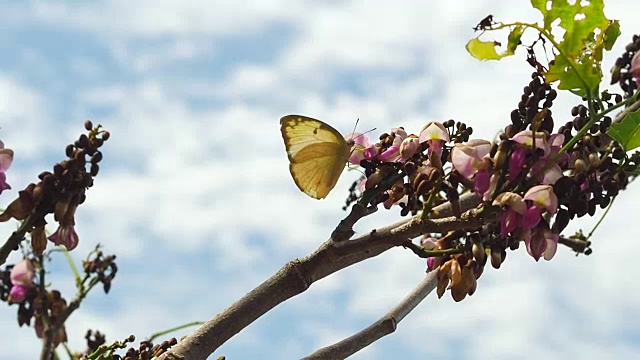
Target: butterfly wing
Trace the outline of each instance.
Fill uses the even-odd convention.
[[[290,164],[289,169],[295,183],[301,191],[316,199],[324,199],[335,186],[345,166],[350,154],[350,148],[342,135],[331,126],[319,120],[299,115],[287,115],[280,120],[282,134]]]

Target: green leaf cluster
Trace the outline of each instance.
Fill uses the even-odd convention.
[[[547,36],[551,37],[555,44],[557,53],[545,75],[548,82],[559,81],[558,89],[569,90],[582,96],[596,91],[602,79],[601,63],[604,49],[610,50],[620,33],[618,21],[612,21],[605,18],[603,0],[575,1],[573,5],[566,0],[531,0],[532,5],[543,14],[543,28]],[[555,22],[564,32],[560,41],[552,33]]]
[[[558,89],[571,91],[581,96],[596,94],[603,75],[601,65],[604,50],[610,50],[620,34],[619,22],[615,20],[610,20],[605,17],[603,0],[580,1],[558,0],[531,0],[531,5],[543,15],[542,24],[517,22],[512,24],[486,23],[478,26],[483,30],[497,30],[505,28],[509,29],[507,49],[499,54],[495,48],[501,44],[495,41],[485,41],[475,38],[468,42],[466,48],[471,55],[481,60],[498,60],[514,54],[524,31],[529,28],[538,31],[543,39],[552,44],[552,59],[543,73],[548,83],[558,82]]]

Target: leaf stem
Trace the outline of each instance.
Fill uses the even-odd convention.
[[[585,241],[588,241],[602,222],[607,215],[611,208],[616,198],[617,197],[613,197],[611,201],[607,207],[605,211],[600,218],[593,228],[589,233],[587,236]]]

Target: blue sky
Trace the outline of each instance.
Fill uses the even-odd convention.
[[[531,72],[521,53],[502,62],[477,62],[463,50],[475,24],[489,13],[501,21],[538,19],[526,1],[450,1],[434,3],[415,1],[257,1],[240,3],[231,1],[120,1],[106,2],[0,2],[0,139],[17,153],[7,179],[15,189],[2,194],[0,205],[7,205],[23,187],[64,156],[64,146],[78,135],[86,118],[111,130],[100,173],[77,217],[81,245],[72,253],[78,261],[99,241],[108,253],[117,253],[120,270],[109,295],[93,293],[67,323],[72,348],[82,350],[87,327],[106,332],[109,342],[135,333],[139,339],[182,323],[210,318],[279,269],[286,261],[306,255],[321,244],[344,214],[341,210],[348,186],[359,174],[346,171],[335,189],[325,201],[314,201],[298,191],[289,175],[278,122],[281,115],[300,113],[321,119],[346,133],[359,117],[362,129],[403,126],[416,133],[426,121],[456,119],[474,127],[474,137],[492,138],[507,121]],[[429,356],[443,359],[632,358],[640,351],[639,305],[640,288],[634,280],[640,275],[634,254],[628,250],[640,236],[640,229],[630,226],[640,193],[635,183],[617,202],[595,237],[592,257],[576,257],[562,246],[553,261],[536,263],[522,249],[510,254],[502,269],[485,271],[475,294],[461,303],[429,297],[400,325],[397,332],[355,355],[353,359],[424,358]],[[307,292],[283,304],[254,323],[214,353],[231,359],[268,358],[295,359],[356,332],[382,316],[424,277],[425,263],[401,248],[315,283]],[[35,358],[40,350],[31,328],[16,329],[15,307],[0,307],[0,330],[13,335],[0,337],[3,359]],[[607,2],[606,15],[621,20],[623,36],[603,67],[607,70],[635,30],[640,4],[617,0]],[[73,280],[62,258],[52,262],[51,286],[73,296]],[[380,211],[357,225],[360,233],[398,219],[400,211]],[[557,122],[567,121],[576,98],[561,95],[554,114]],[[578,228],[591,229],[594,219],[571,223],[567,235]],[[16,224],[1,226],[7,236]]]

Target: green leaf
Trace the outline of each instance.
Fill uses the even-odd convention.
[[[542,13],[544,19],[547,15],[547,11],[546,8],[547,0],[531,0],[531,3],[533,7],[537,9]]]
[[[585,96],[587,92],[597,88],[602,78],[602,73],[600,67],[595,64],[592,60],[588,59],[583,63],[573,63],[573,68],[565,57],[561,56],[557,56],[553,64],[549,66],[549,70],[544,73],[547,82],[551,83],[559,80],[558,89],[563,90],[569,90],[581,96]]]
[[[571,5],[568,0],[551,0],[551,7],[547,11],[547,3],[550,1],[540,0],[531,0],[532,5],[542,13],[545,29],[551,32],[553,23],[559,19],[559,26],[566,31],[561,42],[559,40],[560,49],[568,55],[574,55],[579,53],[583,46],[583,40],[597,28],[604,29],[608,26],[608,21],[604,15],[603,6],[603,0],[592,0],[587,2],[581,1],[574,1]]]
[[[608,131],[608,135],[621,144],[621,145],[626,152],[634,149],[640,147],[640,110],[633,112],[628,112],[619,123],[613,123]]]
[[[524,27],[521,25],[516,25],[511,31],[508,37],[507,52],[510,54],[514,54],[516,49],[519,44],[520,46],[520,40],[524,31]]]
[[[582,94],[594,91],[602,80],[601,63],[604,49],[610,50],[619,35],[619,25],[617,21],[609,21],[604,15],[604,9],[603,0],[575,1],[571,4],[568,0],[531,0],[532,5],[542,13],[543,17],[544,28],[557,44],[559,52],[554,59],[554,64],[550,65],[547,75],[547,82],[560,81],[559,88]],[[565,31],[561,40],[552,35],[552,24],[557,24]]]
[[[520,43],[520,40],[524,31],[524,26],[518,25],[513,28],[509,34],[507,48],[503,53],[497,53],[496,47],[501,46],[500,42],[492,41],[483,41],[476,38],[469,41],[466,45],[467,51],[474,57],[480,60],[499,60],[505,57],[513,55],[517,47]]]
[[[465,47],[470,54],[474,57],[480,60],[498,60],[502,58],[496,51],[496,46],[500,46],[500,43],[493,41],[482,41],[477,38],[473,38],[467,43]]]
[[[612,49],[614,44],[621,33],[620,29],[619,20],[610,21],[609,25],[604,33],[604,48],[609,51]]]

